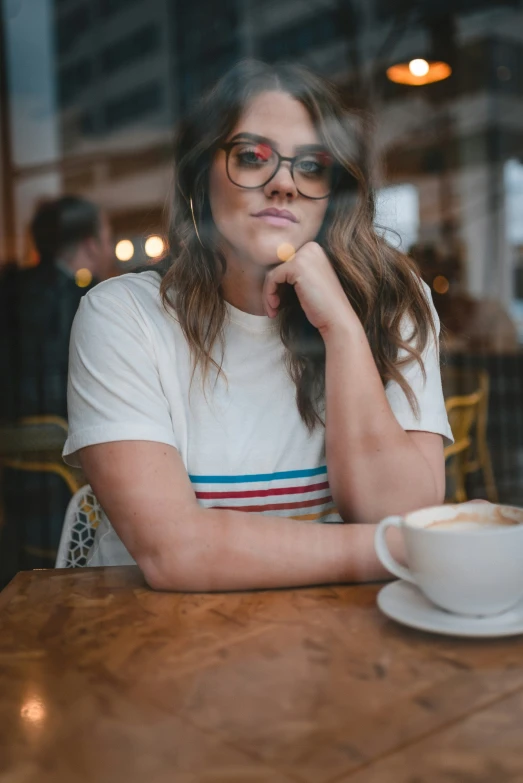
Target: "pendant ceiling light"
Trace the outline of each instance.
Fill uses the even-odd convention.
[[[430,56],[421,56],[429,53],[422,52],[419,56],[404,62],[399,62],[387,68],[386,74],[389,80],[396,83],[415,86],[426,85],[446,79],[451,75],[453,70],[452,65],[455,53],[455,38],[454,23],[450,13],[423,21],[428,30],[430,41]]]
[[[395,64],[387,69],[386,73],[389,80],[397,83],[416,86],[424,85],[444,80],[450,76],[452,72],[451,65],[443,61],[429,61],[419,57],[408,62]]]

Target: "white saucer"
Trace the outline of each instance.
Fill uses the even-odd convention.
[[[390,618],[413,628],[446,635],[482,638],[510,636],[523,633],[523,601],[507,612],[491,617],[467,617],[449,613],[431,603],[415,585],[402,580],[398,580],[387,585],[378,594],[377,601],[379,609]]]

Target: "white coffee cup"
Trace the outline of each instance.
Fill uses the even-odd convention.
[[[376,531],[375,544],[377,556],[386,569],[399,578],[416,584],[433,603],[450,612],[466,615],[483,616],[492,615],[507,611],[523,599],[523,508],[481,503],[467,503],[426,508],[401,516],[390,516],[380,522]],[[402,530],[409,568],[402,566],[391,555],[386,542],[386,532],[391,526]]]

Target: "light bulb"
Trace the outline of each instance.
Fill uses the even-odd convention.
[[[145,251],[147,255],[152,258],[156,258],[162,255],[165,248],[165,244],[162,238],[156,235],[152,235],[147,238],[145,245]]]
[[[414,59],[409,62],[409,69],[412,75],[419,77],[425,76],[429,71],[430,67],[428,62],[424,59]]]
[[[115,254],[118,260],[124,262],[129,261],[133,257],[134,253],[134,246],[132,242],[127,239],[123,239],[118,242],[115,249]]]

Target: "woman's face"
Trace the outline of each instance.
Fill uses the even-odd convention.
[[[327,208],[328,198],[314,200],[299,194],[291,174],[289,162],[283,162],[274,177],[265,185],[249,190],[232,183],[226,172],[226,151],[218,150],[210,171],[210,202],[213,219],[219,234],[219,243],[227,259],[232,254],[240,260],[263,267],[278,263],[278,248],[289,245],[296,250],[317,236]],[[284,92],[272,91],[261,93],[252,100],[227,140],[246,139],[249,143],[246,161],[253,160],[253,150],[263,158],[271,147],[285,157],[292,157],[304,151],[310,145],[321,145],[320,139],[306,108],[299,102]],[[259,215],[267,209],[285,211],[288,216]]]

